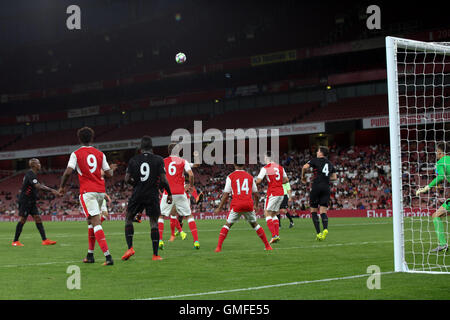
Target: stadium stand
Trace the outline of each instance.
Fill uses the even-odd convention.
[[[387,95],[378,95],[376,96],[360,97],[339,99],[339,101],[330,103],[319,109],[309,115],[304,117],[300,122],[324,121],[361,118],[388,114],[388,103]]]

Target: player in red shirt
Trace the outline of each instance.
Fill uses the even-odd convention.
[[[198,239],[198,234],[195,219],[191,212],[190,203],[186,192],[190,192],[194,184],[194,176],[189,162],[173,154],[173,150],[177,144],[171,143],[168,147],[168,152],[170,156],[164,159],[167,180],[168,180],[172,194],[173,201],[170,204],[166,202],[167,195],[165,191],[160,202],[161,215],[158,224],[161,239],[162,237],[164,226],[164,221],[162,216],[168,217],[171,213],[173,207],[175,207],[178,214],[188,221],[188,224],[192,234],[195,248],[199,250],[200,246]],[[188,173],[189,180],[189,184],[185,185],[185,179],[184,172]],[[164,242],[160,240],[160,250],[164,247]]]
[[[272,155],[269,151],[265,156],[265,161],[266,165],[260,170],[256,180],[256,185],[260,184],[265,177],[268,182],[268,186],[264,212],[265,214],[267,225],[272,234],[272,238],[270,244],[280,241],[279,232],[279,222],[277,215],[284,197],[284,193],[283,184],[289,182],[288,178],[284,169],[282,166],[272,161]]]
[[[272,250],[263,229],[257,222],[255,211],[257,207],[258,199],[257,188],[252,176],[243,170],[244,166],[240,160],[236,157],[234,166],[235,170],[227,177],[223,195],[220,204],[214,211],[216,214],[220,212],[232,193],[232,199],[230,207],[230,211],[227,217],[226,223],[222,228],[219,235],[219,240],[215,252],[220,252],[222,249],[222,245],[232,225],[243,215],[256,232],[263,242],[265,246],[265,250]]]
[[[78,173],[80,192],[79,199],[88,223],[89,247],[87,257],[82,261],[86,263],[94,263],[94,253],[95,241],[97,241],[106,258],[104,265],[113,265],[113,260],[109,251],[104,232],[101,225],[101,207],[106,195],[105,183],[101,172],[103,169],[105,177],[112,177],[113,173],[117,166],[113,165],[109,166],[105,156],[102,152],[91,146],[94,138],[94,131],[88,127],[82,127],[77,133],[80,142],[82,146],[71,154],[67,168],[63,174],[60,187],[59,192],[64,193],[64,189],[68,179],[75,169]]]

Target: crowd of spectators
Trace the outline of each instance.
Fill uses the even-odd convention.
[[[331,145],[329,160],[334,164],[338,179],[331,183],[331,196],[329,209],[391,209],[392,201],[390,170],[390,150],[388,145],[356,146],[344,148]],[[204,196],[203,201],[197,204],[191,201],[193,212],[211,212],[219,203],[226,177],[234,170],[232,165],[216,165],[212,166],[203,164],[193,169],[195,177],[195,186],[198,193],[203,192]],[[438,189],[438,197],[413,197],[418,185],[429,182],[433,177],[433,171],[428,167],[430,162],[421,156],[412,155],[421,159],[409,162],[403,159],[404,206],[436,207],[445,196],[445,188]],[[303,165],[315,156],[315,150],[306,149],[301,151],[294,151],[280,155],[280,164],[285,168],[291,185],[293,198],[291,210],[309,210],[309,196],[312,171],[308,172],[306,176],[308,181],[305,185],[301,180],[301,170]],[[49,193],[40,192],[38,204],[43,214],[78,214],[80,211],[78,195],[78,179],[74,173],[69,182],[66,194],[60,199]],[[128,199],[132,192],[132,187],[124,182],[124,177],[126,166],[123,162],[118,168],[113,178],[106,181],[107,192],[111,199],[108,208],[111,213],[124,213]],[[12,201],[18,197],[19,189],[17,194],[1,191],[0,196],[0,212],[10,214],[17,213],[16,201]],[[62,172],[42,172],[41,181],[50,180],[54,182],[50,186],[56,189]],[[259,209],[263,210],[267,185],[265,179],[259,189]],[[246,169],[254,178],[258,175],[261,165],[246,165]],[[434,154],[430,148],[428,155]]]

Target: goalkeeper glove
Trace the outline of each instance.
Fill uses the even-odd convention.
[[[424,193],[428,191],[429,191],[430,187],[428,185],[422,188],[419,188],[416,192],[416,196],[418,196],[422,193]]]

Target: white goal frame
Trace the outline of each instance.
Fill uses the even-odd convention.
[[[403,216],[404,211],[402,189],[402,170],[401,147],[400,122],[398,70],[397,52],[397,48],[408,49],[412,47],[418,51],[425,51],[438,52],[444,55],[450,55],[450,46],[444,44],[424,42],[394,37],[386,37],[386,52],[387,74],[389,117],[390,143],[391,163],[392,199],[394,245],[394,266],[396,272],[432,273],[439,274],[448,274],[449,272],[422,271],[418,270],[409,270],[408,265],[405,259],[405,250]]]

